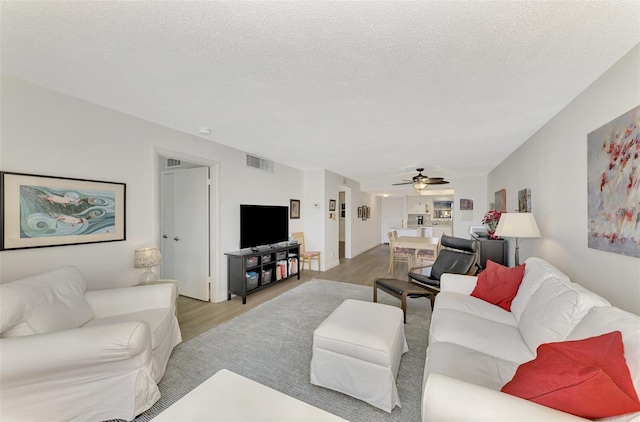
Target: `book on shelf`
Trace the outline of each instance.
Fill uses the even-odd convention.
[[[289,258],[289,273],[290,275],[297,274],[298,270],[298,259],[294,257],[290,257],[292,258]]]

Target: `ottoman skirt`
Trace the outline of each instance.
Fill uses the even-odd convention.
[[[364,401],[389,413],[396,405],[401,406],[396,384],[396,378],[399,368],[402,354],[408,351],[404,330],[403,313],[399,308],[382,304],[347,299],[314,330],[313,353],[310,370],[312,384],[338,391]]]

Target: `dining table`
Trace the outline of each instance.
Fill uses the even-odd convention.
[[[436,237],[428,237],[406,236],[400,236],[393,244],[398,248],[425,249],[433,250],[437,245],[440,239]]]
[[[428,237],[406,236],[400,236],[394,242],[394,247],[399,248],[403,248],[414,249],[415,253],[413,259],[418,260],[419,250],[428,250],[433,251],[433,260],[437,255],[437,248],[440,238],[436,237]],[[414,264],[410,263],[410,267]]]

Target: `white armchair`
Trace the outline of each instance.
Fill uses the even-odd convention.
[[[152,406],[160,397],[157,383],[161,379],[173,347],[182,340],[175,313],[176,287],[172,284],[164,284],[91,291],[86,291],[86,282],[77,268],[67,267],[61,269],[0,285],[0,420],[83,420],[131,419]]]

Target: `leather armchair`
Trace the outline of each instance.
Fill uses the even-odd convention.
[[[478,259],[479,246],[477,240],[473,239],[466,239],[453,237],[443,234],[438,249],[436,261],[428,265],[413,267],[409,270],[408,276],[409,280],[424,285],[432,287],[439,287],[442,274],[447,273],[467,275],[475,275],[478,269],[477,263]]]

